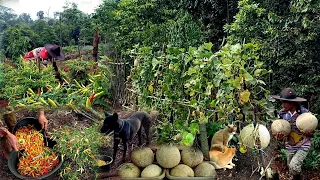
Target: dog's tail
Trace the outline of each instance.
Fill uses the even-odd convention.
[[[225,148],[225,146],[221,144],[212,144],[210,150],[217,150],[223,152]]]

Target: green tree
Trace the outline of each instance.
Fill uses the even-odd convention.
[[[44,19],[44,11],[38,11],[37,14],[38,19],[40,20]]]
[[[184,9],[174,9],[170,8],[164,3],[160,1],[146,0],[139,1],[135,0],[125,0],[121,1],[105,1],[96,11],[94,17],[95,21],[101,28],[103,32],[102,33],[107,38],[112,37],[118,50],[125,51],[129,49],[132,49],[135,44],[154,45],[161,48],[163,43],[172,43],[173,45],[186,47],[191,46],[197,46],[203,42],[202,32],[199,26],[199,24],[194,21]]]
[[[319,65],[320,61],[317,55],[320,51],[319,47],[320,29],[319,23],[320,5],[317,0],[303,1],[293,0],[289,2],[284,0],[277,2],[263,3],[259,4],[252,0],[241,0],[239,3],[240,12],[236,15],[234,23],[226,27],[230,35],[227,41],[234,42],[251,42],[260,43],[262,48],[260,54],[261,59],[273,70],[273,75],[269,77],[269,88],[272,93],[279,93],[282,88],[289,86],[293,87],[310,101],[311,107],[311,111],[315,112],[319,112],[320,99],[317,94],[320,90],[318,85],[320,81],[319,71],[320,67]]]
[[[33,21],[30,15],[31,14],[23,13],[19,15],[17,19],[18,23],[21,24],[28,24],[29,25],[33,23]]]
[[[6,52],[11,59],[16,60],[22,55],[30,49],[31,47],[30,43],[31,41],[30,37],[26,36],[23,36],[22,31],[18,28],[14,27],[10,27],[6,30],[6,34],[8,35],[8,45],[6,48]]]
[[[42,20],[37,20],[32,26],[32,27],[34,31],[39,37],[38,42],[40,46],[43,46],[48,43],[58,44],[59,42],[58,36],[57,35],[53,27],[48,25],[46,21]]]
[[[15,25],[16,23],[16,19],[17,15],[13,12],[13,9],[3,6],[0,5],[0,32],[4,31],[6,29],[11,26]]]

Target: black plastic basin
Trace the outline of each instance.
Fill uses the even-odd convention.
[[[27,117],[17,122],[13,128],[12,132],[13,132],[14,135],[19,127],[20,128],[21,126],[34,125],[35,129],[39,131],[41,130],[41,126],[38,120],[39,119],[37,119],[33,117]]]
[[[63,163],[63,160],[60,155],[59,157],[59,162],[58,166],[49,173],[43,176],[37,177],[36,178],[28,177],[21,175],[18,171],[18,166],[19,160],[18,155],[20,152],[12,150],[10,154],[8,160],[8,165],[9,169],[13,175],[17,177],[17,178],[29,180],[34,179],[50,179],[61,167]],[[34,125],[36,129],[40,131],[41,130],[41,126],[36,118],[29,117],[20,121],[15,125],[13,129],[13,133],[15,134],[15,133],[19,127],[24,126],[30,125]],[[48,137],[45,137],[44,138],[45,145],[46,145],[51,148],[53,148],[54,145],[57,144],[56,141],[53,140]],[[43,130],[42,133],[45,135]]]
[[[113,158],[107,155],[97,155],[97,158],[106,162],[107,162],[107,164],[99,167],[99,170],[102,172],[106,172],[110,171],[112,162],[113,162]]]

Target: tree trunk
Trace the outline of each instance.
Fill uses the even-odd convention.
[[[206,124],[204,122],[203,124],[199,124],[200,134],[200,139],[201,147],[203,154],[205,158],[205,159],[209,159],[209,148],[207,136]]]
[[[100,31],[98,30],[96,30],[94,34],[93,47],[93,58],[97,63],[98,59],[98,46],[101,41],[101,36],[99,35]]]

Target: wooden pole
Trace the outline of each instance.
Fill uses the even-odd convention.
[[[210,159],[209,156],[209,148],[207,136],[206,124],[204,123],[200,124],[199,123],[200,135],[200,139],[201,147],[204,157],[209,160]]]
[[[101,36],[99,35],[100,31],[101,30],[96,30],[94,34],[93,47],[93,57],[94,61],[96,61],[97,63],[98,59],[98,46],[101,41]]]

